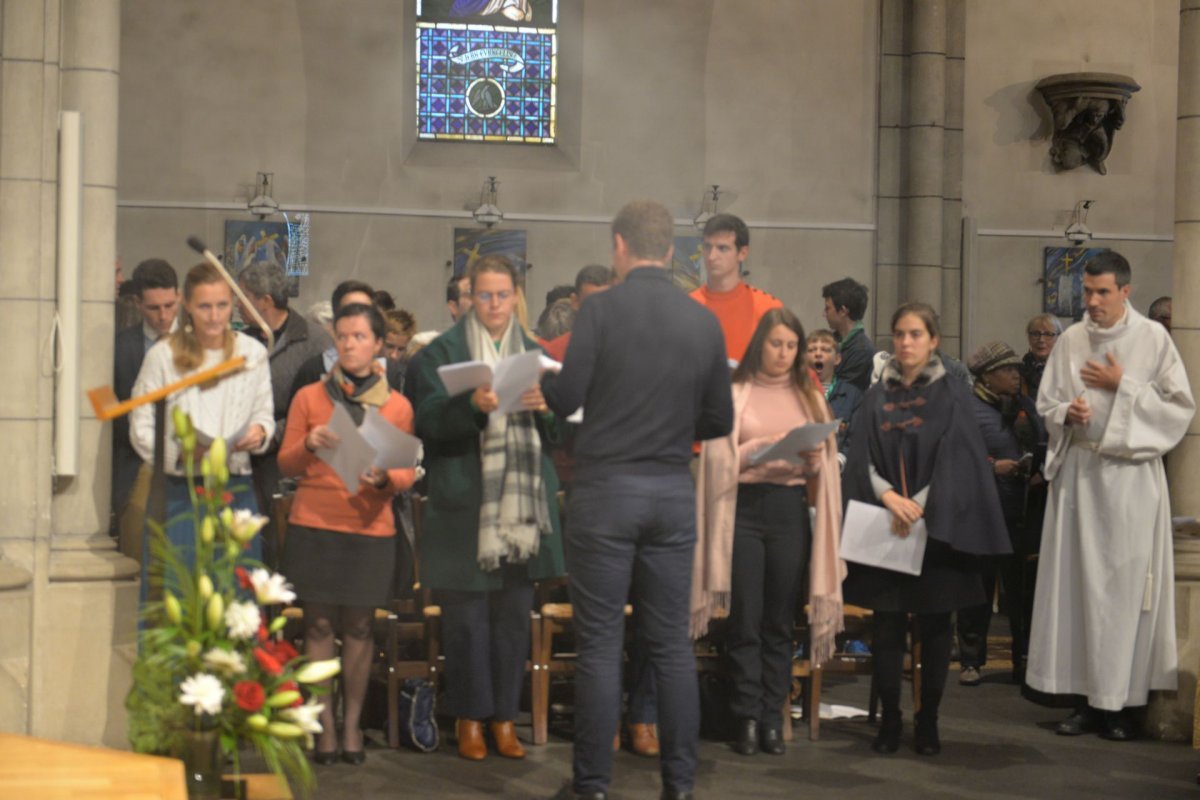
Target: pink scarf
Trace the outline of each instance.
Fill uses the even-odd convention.
[[[750,382],[733,384],[734,426],[730,436],[703,442],[697,478],[697,539],[694,557],[690,607],[690,634],[696,639],[706,633],[710,621],[719,610],[729,612],[733,540],[738,484],[738,464],[737,445],[741,418],[750,394]],[[846,565],[838,556],[842,514],[841,489],[835,436],[831,435],[825,443],[820,473],[807,480],[808,500],[816,511],[809,566],[809,622],[811,633],[811,659],[815,665],[823,664],[833,656],[836,634],[844,628],[841,584],[846,575]],[[811,421],[823,423],[833,418],[826,402],[814,404],[812,399],[801,394],[798,399]]]

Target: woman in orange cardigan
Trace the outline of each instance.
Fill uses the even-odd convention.
[[[298,477],[298,486],[289,519],[283,566],[305,608],[305,654],[314,661],[335,657],[334,624],[339,623],[342,638],[343,724],[341,759],[355,765],[365,760],[360,722],[372,655],[371,624],[374,607],[387,604],[392,596],[395,530],[390,500],[395,493],[409,488],[415,479],[414,469],[381,470],[373,467],[362,473],[356,486],[347,487],[331,466],[317,456],[317,449],[338,447],[338,439],[328,427],[336,403],[341,404],[360,425],[369,406],[374,407],[383,418],[407,433],[413,432],[413,409],[404,397],[391,389],[376,362],[385,338],[385,321],[374,305],[350,304],[338,310],[334,323],[338,361],[325,379],[302,388],[292,400],[278,462],[283,475]],[[332,706],[328,703],[321,716],[322,730],[313,755],[318,764],[331,764],[337,760],[337,739]]]

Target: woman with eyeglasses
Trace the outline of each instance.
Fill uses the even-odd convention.
[[[556,496],[559,485],[547,449],[556,427],[537,382],[522,394],[520,411],[500,413],[498,396],[488,385],[450,397],[437,371],[440,366],[473,360],[492,363],[539,347],[518,321],[519,292],[515,267],[504,257],[487,256],[476,261],[469,271],[473,309],[421,352],[416,394],[416,429],[425,446],[428,493],[420,551],[421,583],[433,589],[442,611],[443,650],[445,654],[446,708],[456,719],[457,750],[464,759],[481,760],[488,754],[483,730],[487,721],[496,750],[506,758],[523,758],[525,754],[513,728],[529,653],[534,582],[565,573]]]
[[[1028,321],[1026,330],[1029,349],[1020,363],[1021,386],[1021,394],[1035,401],[1046,362],[1063,328],[1058,318],[1051,314],[1045,313],[1035,316]]]

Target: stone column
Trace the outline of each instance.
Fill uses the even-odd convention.
[[[111,432],[82,403],[79,476],[53,477],[54,349],[50,344],[56,305],[56,233],[58,118],[61,109],[82,111],[84,180],[81,296],[82,386],[111,384],[112,373],[119,0],[3,0],[0,78],[0,227],[0,326],[8,342],[8,375],[0,386],[0,435],[11,460],[0,490],[0,613],[7,622],[0,634],[0,728],[50,738],[117,745],[125,743],[123,702],[134,648],[137,564],[118,554],[108,533]]]
[[[877,265],[874,303],[876,343],[890,346],[887,326],[895,306],[906,301],[924,301],[935,307],[942,318],[944,349],[958,355],[961,332],[961,232],[962,128],[965,27],[965,7],[962,0],[882,0],[881,16]]]
[[[1200,52],[1200,0],[1181,0],[1180,13],[1177,117],[1176,184],[1173,264],[1173,337],[1186,366],[1194,392],[1200,377]],[[1163,693],[1152,701],[1148,726],[1152,735],[1170,739],[1191,739],[1193,711],[1200,657],[1200,539],[1196,539],[1196,530],[1180,531],[1176,537],[1176,607],[1180,673],[1178,693]],[[1200,462],[1200,418],[1196,418],[1181,444],[1171,453],[1167,461],[1173,515],[1200,517],[1200,485],[1195,481]]]

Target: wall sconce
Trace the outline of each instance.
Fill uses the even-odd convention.
[[[1094,200],[1081,200],[1075,204],[1071,220],[1064,231],[1064,236],[1075,245],[1079,246],[1090,240],[1093,234],[1086,225],[1087,213]]]
[[[272,197],[272,183],[273,173],[260,172],[256,173],[256,195],[248,201],[247,206],[249,212],[263,218],[279,212],[280,208],[278,204]]]
[[[498,182],[494,176],[489,176],[484,183],[480,195],[480,204],[472,213],[475,221],[490,228],[503,220],[503,213],[497,205],[497,188]]]
[[[718,184],[713,184],[710,190],[706,190],[702,198],[700,210],[693,221],[695,227],[699,230],[703,230],[706,224],[714,215],[718,213],[718,202],[719,198],[722,193]]]

